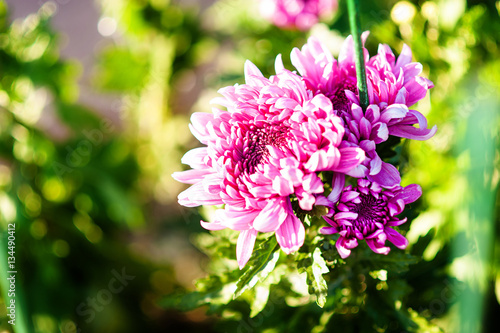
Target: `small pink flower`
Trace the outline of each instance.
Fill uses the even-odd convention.
[[[307,30],[317,23],[319,18],[325,17],[331,15],[337,8],[337,0],[260,0],[260,9],[261,15],[278,27],[288,29]]]
[[[331,226],[322,228],[319,233],[326,234],[332,234],[339,233],[340,237],[336,242],[337,250],[342,258],[346,258],[357,245],[359,240],[365,240],[368,245],[374,252],[387,255],[391,249],[385,245],[386,239],[402,250],[408,246],[408,240],[392,228],[406,222],[406,217],[400,220],[396,217],[403,212],[405,205],[416,201],[422,194],[420,186],[415,184],[404,187],[398,186],[390,190],[382,188],[379,184],[363,179],[358,179],[358,186],[354,188],[350,185],[343,188],[343,180],[340,181],[329,196],[330,201],[338,203],[334,209],[333,218],[323,217]]]
[[[288,254],[298,250],[304,242],[305,230],[303,224],[294,214],[291,204],[291,197],[296,197],[302,210],[311,210],[317,199],[322,202],[327,200],[323,196],[323,183],[316,173],[325,170],[345,173],[357,166],[364,158],[363,150],[356,147],[340,147],[344,133],[341,119],[334,114],[331,101],[321,94],[314,95],[306,87],[303,80],[297,75],[284,69],[280,56],[276,62],[277,75],[266,79],[252,62],[245,63],[245,84],[226,87],[219,91],[223,96],[213,101],[226,107],[227,111],[214,108],[212,113],[194,113],[191,119],[190,131],[207,147],[196,148],[190,151],[183,157],[182,162],[191,166],[192,170],[174,173],[173,177],[179,181],[193,185],[179,195],[179,204],[190,207],[201,205],[226,205],[216,211],[214,223],[201,222],[204,228],[214,230],[228,228],[240,231],[237,246],[237,256],[240,269],[244,266],[251,255],[258,232],[275,232],[277,240],[284,252]]]

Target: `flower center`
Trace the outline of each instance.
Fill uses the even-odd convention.
[[[384,224],[387,219],[386,214],[385,204],[384,200],[380,198],[378,199],[371,195],[367,195],[360,193],[359,198],[361,202],[357,203],[351,202],[346,204],[350,207],[350,211],[358,214],[358,218],[353,222],[353,227],[361,231],[365,235],[366,235],[379,228],[374,223],[380,223]]]
[[[357,94],[357,88],[355,84],[346,82],[339,86],[334,92],[330,92],[327,96],[332,102],[334,111],[337,111],[338,115],[344,111],[348,111],[351,102],[347,97],[344,90],[349,90]]]
[[[270,145],[281,150],[286,146],[288,135],[288,128],[281,125],[264,124],[262,127],[259,127],[252,125],[247,133],[245,138],[247,142],[243,152],[243,170],[245,170],[251,174],[255,172],[255,168],[261,163],[262,163],[269,154],[267,146]]]

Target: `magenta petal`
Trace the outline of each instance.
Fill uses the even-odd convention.
[[[291,212],[284,221],[276,232],[276,238],[281,248],[286,254],[290,254],[296,251],[303,245],[305,237],[305,229],[301,221]]]
[[[403,190],[398,193],[393,199],[403,199],[405,204],[407,204],[415,202],[422,194],[422,189],[420,185],[416,184],[412,184],[403,188]]]
[[[407,106],[403,104],[393,104],[389,106],[386,109],[381,112],[380,121],[383,122],[387,123],[392,120],[395,119],[399,119],[404,118],[409,111]]]
[[[388,240],[400,249],[404,249],[407,247],[409,243],[407,239],[392,228],[385,228],[385,232],[387,236],[387,240]]]
[[[390,133],[391,135],[410,139],[422,141],[427,140],[435,135],[437,128],[436,124],[433,128],[429,129],[425,129],[415,128],[411,126],[396,126],[390,129]]]
[[[324,206],[330,208],[334,208],[335,206],[335,204],[331,201],[322,195],[318,195],[316,198],[315,203],[316,206]]]
[[[345,173],[350,176],[356,178],[366,177],[368,174],[368,168],[363,165],[359,165],[354,168],[353,169],[346,172]]]
[[[256,237],[258,233],[255,229],[248,229],[250,230],[241,231],[238,238],[236,250],[237,254],[237,259],[240,270],[244,267],[250,258],[255,244]]]
[[[369,175],[368,177],[370,181],[375,181],[380,185],[387,188],[391,188],[400,184],[401,182],[401,178],[398,170],[392,165],[383,161],[382,164],[381,171],[375,175]]]
[[[351,201],[356,198],[359,197],[359,193],[355,191],[345,191],[341,196],[341,200],[342,202],[346,202]]]
[[[337,240],[335,244],[338,252],[341,257],[341,258],[345,259],[346,258],[350,255],[351,251],[351,249],[355,248],[358,244],[357,240],[355,238],[351,239],[348,239],[342,236],[340,236],[338,240]]]
[[[395,219],[390,221],[385,225],[387,226],[398,226],[403,224],[407,222],[407,218],[404,218],[400,220]]]
[[[332,187],[332,191],[328,196],[328,200],[329,200],[334,203],[337,203],[343,190],[345,182],[345,175],[341,173],[334,173],[333,178]]]
[[[335,227],[323,227],[320,229],[320,233],[326,235],[334,234],[339,232],[339,229]]]
[[[353,220],[357,219],[358,215],[357,213],[353,212],[339,212],[334,215],[334,220],[339,221],[337,220],[348,219]]]
[[[387,140],[389,136],[389,131],[387,125],[387,124],[379,122],[373,126],[372,132],[369,138],[369,139],[374,141],[377,145],[378,144]]]
[[[367,244],[373,252],[380,254],[384,254],[386,255],[390,252],[390,248],[384,245],[386,239],[385,234],[380,234],[381,237],[382,235],[382,239],[380,238],[376,239],[376,238],[369,239],[365,239]]]

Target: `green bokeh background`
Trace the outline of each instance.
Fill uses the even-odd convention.
[[[235,308],[221,315],[206,315],[206,308],[183,312],[161,305],[166,296],[194,289],[193,280],[203,277],[208,258],[191,241],[207,234],[198,221],[211,212],[179,207],[175,196],[186,187],[172,180],[171,173],[187,168],[179,163],[183,153],[198,144],[187,129],[191,112],[210,111],[209,101],[220,87],[242,82],[243,62],[249,58],[267,75],[273,74],[274,57],[282,53],[286,68],[291,69],[289,54],[293,47],[301,47],[309,35],[319,36],[337,55],[343,38],[349,34],[345,3],[341,0],[338,12],[327,21],[316,25],[309,33],[279,30],[260,18],[254,1],[234,0],[204,1],[202,7],[196,1],[152,0],[99,0],[87,2],[101,14],[101,33],[112,32],[95,52],[92,68],[86,68],[78,61],[59,56],[66,31],[55,31],[50,18],[71,1],[41,2],[38,12],[12,21],[7,4],[0,0],[0,287],[0,332],[184,332],[238,331],[220,324],[227,320],[243,320]],[[411,46],[415,59],[423,64],[424,74],[436,84],[428,96],[416,106],[438,130],[436,136],[425,142],[403,142],[400,155],[403,184],[420,183],[425,193],[406,235],[411,244],[407,252],[422,258],[404,277],[410,286],[401,300],[419,332],[491,332],[499,330],[500,260],[497,187],[500,176],[500,157],[498,147],[500,96],[500,1],[447,0],[425,1],[362,1],[362,28],[372,31],[366,45],[372,55],[380,43],[388,43],[397,54],[405,43]],[[9,326],[6,308],[7,224],[16,222],[16,285],[17,325]],[[316,332],[337,331],[356,332],[348,322],[354,314],[344,313],[334,323],[316,310],[307,329]],[[79,75],[90,71],[94,92],[108,97],[107,111],[98,110],[79,99]],[[387,321],[376,327],[377,331],[402,331],[389,314]],[[130,277],[116,293],[110,283],[124,271]],[[299,322],[306,311],[297,305],[290,314],[290,322]],[[266,332],[284,332],[266,316]],[[253,326],[253,332],[265,331]]]

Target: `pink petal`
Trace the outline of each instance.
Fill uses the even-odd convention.
[[[291,212],[287,217],[283,223],[276,232],[276,238],[281,248],[286,254],[290,254],[296,251],[303,245],[305,237],[305,229],[301,221]]]
[[[190,119],[192,123],[188,125],[192,133],[201,143],[206,144],[211,137],[209,131],[208,133],[207,127],[208,123],[214,119],[213,114],[201,112],[196,112],[192,114]]]
[[[341,159],[337,167],[333,169],[333,171],[345,173],[357,166],[365,159],[365,153],[362,149],[358,148],[350,147],[345,148],[340,148],[339,150],[341,154]]]
[[[237,230],[239,231],[251,229],[251,225],[255,218],[259,215],[260,211],[251,209],[247,210],[240,210],[228,209],[228,206],[226,204],[226,209],[220,209],[216,211],[216,218],[220,223],[233,230]]]
[[[408,45],[404,44],[401,52],[398,58],[394,67],[395,70],[397,71],[404,66],[410,63],[412,59],[412,53],[411,49]]]
[[[205,165],[204,160],[208,155],[207,151],[207,147],[198,147],[200,148],[195,148],[190,150],[184,154],[184,155],[181,159],[181,163],[188,165],[193,169],[197,169],[205,167],[206,169],[206,163]]]
[[[222,230],[226,228],[227,227],[223,225],[219,223],[221,222],[215,221],[211,223],[203,221],[199,221],[203,228],[204,228],[208,230]]]
[[[202,205],[216,205],[223,204],[223,202],[220,197],[220,196],[216,194],[212,194],[205,192],[202,182],[198,182],[179,194],[178,199],[179,204],[188,207],[194,207]]]
[[[269,232],[277,230],[287,217],[287,213],[285,209],[285,205],[284,200],[270,200],[267,204],[265,208],[260,212],[253,222],[253,228],[258,231],[263,232]]]
[[[236,248],[238,265],[241,270],[244,267],[250,258],[255,244],[256,237],[258,233],[255,229],[249,229],[244,231],[241,231],[237,241],[237,246]]]
[[[212,174],[214,171],[210,169],[191,169],[193,170],[189,170],[180,172],[174,172],[172,175],[173,178],[178,181],[183,183],[190,184],[194,184],[199,182],[203,180],[205,176]]]

